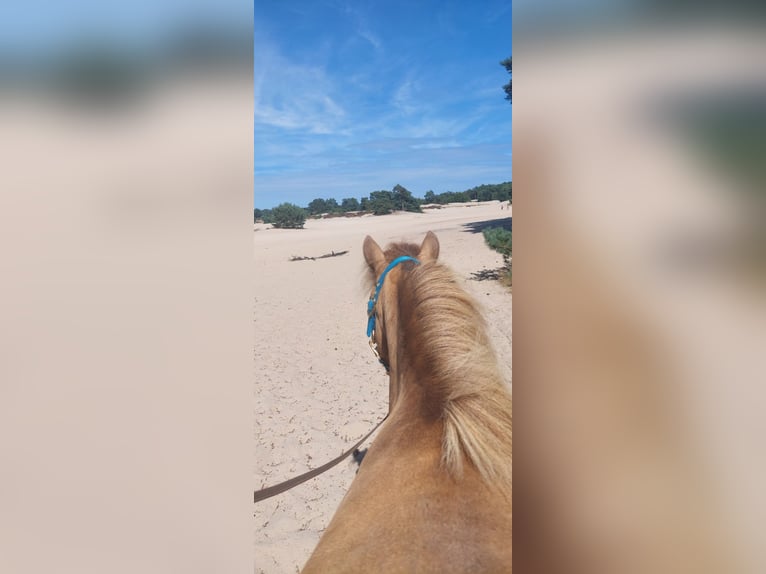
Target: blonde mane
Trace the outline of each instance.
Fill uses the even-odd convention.
[[[428,403],[437,407],[443,422],[442,461],[446,469],[455,477],[462,476],[465,459],[476,468],[485,481],[500,486],[510,486],[512,462],[512,398],[500,373],[482,315],[476,302],[459,284],[452,270],[436,261],[416,265],[402,274],[398,289],[399,344],[407,351],[408,358],[418,374],[417,384],[422,386]],[[404,255],[417,256],[418,247],[410,244],[394,244],[386,250],[386,259]]]

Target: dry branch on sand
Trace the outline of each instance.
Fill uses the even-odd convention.
[[[337,252],[333,251],[331,253],[322,255],[317,257],[296,256],[292,256],[289,261],[295,261],[310,260],[314,261],[318,259],[340,256],[348,253],[348,250],[346,250]]]

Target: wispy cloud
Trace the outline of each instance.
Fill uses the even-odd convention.
[[[512,2],[502,2],[494,6],[490,6],[487,11],[485,15],[485,21],[488,23],[493,23],[500,18],[505,16],[511,12],[512,6]]]
[[[343,7],[343,11],[350,16],[354,24],[355,34],[367,42],[377,51],[382,51],[383,45],[378,35],[373,32],[370,27],[365,16],[359,8],[354,3],[346,2]]]
[[[259,37],[255,46],[254,57],[254,108],[255,128],[257,133],[259,125],[263,125],[288,129],[299,129],[318,134],[330,133],[338,127],[340,121],[345,115],[344,108],[334,99],[335,85],[322,68],[297,64],[282,55],[276,46]]]
[[[357,29],[357,34],[362,38],[368,42],[369,42],[371,46],[377,50],[382,50],[382,44],[379,38],[363,25],[359,25],[361,26]]]
[[[416,112],[418,108],[414,94],[416,90],[415,84],[412,79],[407,79],[397,88],[393,94],[391,102],[395,109],[396,109],[405,115],[411,115]]]

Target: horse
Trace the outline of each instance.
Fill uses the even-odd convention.
[[[421,244],[393,243],[384,250],[368,235],[362,249],[375,290],[368,304],[368,333],[372,347],[389,372],[389,414],[365,456],[353,482],[302,572],[306,574],[349,573],[425,573],[512,572],[512,397],[508,386],[502,377],[478,305],[460,285],[452,271],[438,260],[440,242],[430,230]]]

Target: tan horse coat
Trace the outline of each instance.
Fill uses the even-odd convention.
[[[512,535],[511,470],[511,397],[501,377],[476,305],[455,281],[450,271],[437,262],[439,245],[435,235],[429,232],[421,246],[398,243],[384,251],[368,236],[363,250],[373,278],[377,278],[389,262],[399,255],[417,256],[421,264],[401,263],[387,275],[376,307],[377,323],[375,337],[382,358],[390,365],[390,414],[366,456],[358,474],[314,552],[303,570],[304,574],[358,572],[409,572],[426,573],[511,572]]]

